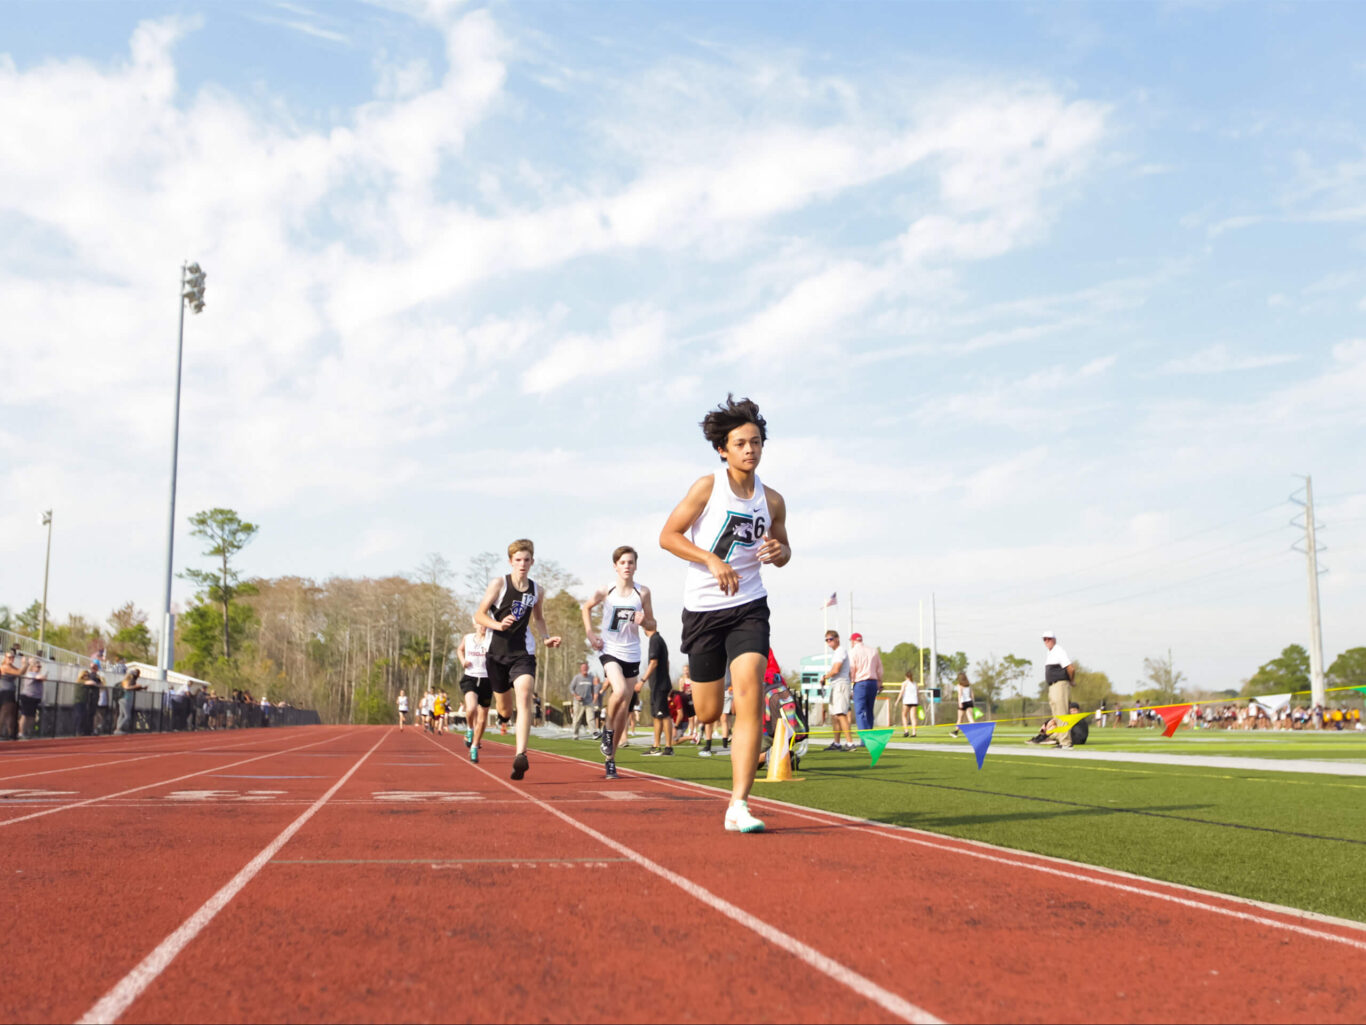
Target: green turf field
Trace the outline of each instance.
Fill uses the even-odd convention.
[[[1361,864],[1366,863],[1366,778],[1182,766],[1084,762],[1062,755],[1044,758],[989,756],[980,772],[965,742],[944,739],[945,752],[888,750],[874,769],[866,752],[820,752],[814,750],[801,764],[801,782],[759,785],[760,796],[1119,869],[1142,875],[1366,922],[1366,894],[1360,885]],[[1182,753],[1254,754],[1263,757],[1366,758],[1366,736],[1284,734],[1208,741],[1199,733],[1151,742],[1136,730],[1116,729],[1087,749],[1143,750]],[[642,758],[648,743],[638,736],[617,758],[623,773],[635,769],[729,788],[729,757],[699,758],[693,745],[682,746],[673,758]],[[533,746],[601,762],[596,742],[533,739]],[[1017,729],[992,743],[1019,746],[1026,731]]]

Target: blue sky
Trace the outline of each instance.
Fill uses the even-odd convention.
[[[208,273],[208,310],[188,324],[180,510],[227,504],[264,526],[243,567],[268,576],[410,573],[429,551],[457,563],[523,534],[593,587],[608,576],[611,548],[634,542],[665,617],[676,617],[682,570],[653,546],[663,516],[710,460],[695,423],[727,390],[755,397],[769,417],[773,437],[761,474],[788,497],[796,558],[771,578],[778,657],[788,662],[819,647],[819,604],[830,591],[854,592],[856,625],[878,644],[916,638],[918,602],[937,595],[942,649],[1038,657],[1042,628],[1056,629],[1073,655],[1131,687],[1146,657],[1167,652],[1198,686],[1232,687],[1287,643],[1307,640],[1304,561],[1290,551],[1293,473],[1314,473],[1329,572],[1323,579],[1326,657],[1363,642],[1366,498],[1359,453],[1366,379],[1364,11],[1357,5],[653,4],[123,4],[0,6],[0,270],[0,344],[11,372],[0,449],[10,493],[0,509],[0,602],[25,606],[42,587],[41,507],[57,509],[51,608],[100,616],[129,597],[150,611],[159,604],[177,275],[181,258],[200,259]],[[178,568],[196,552],[182,535]]]

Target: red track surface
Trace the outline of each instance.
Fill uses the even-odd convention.
[[[721,831],[724,796],[702,787],[633,774],[610,786],[590,763],[532,752],[532,771],[521,784],[507,780],[511,749],[490,744],[481,767],[469,765],[462,741],[375,728],[315,728],[30,744],[0,755],[0,832],[18,913],[9,917],[10,984],[0,989],[0,1018],[16,1021],[351,1021],[888,1020],[1361,1021],[1366,930],[1090,868],[759,801],[771,833],[744,837]]]

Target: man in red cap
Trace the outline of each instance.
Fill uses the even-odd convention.
[[[858,731],[874,729],[875,700],[882,687],[883,668],[879,652],[866,646],[862,634],[857,632],[850,635],[851,644],[849,650],[850,674],[853,681],[853,707]]]

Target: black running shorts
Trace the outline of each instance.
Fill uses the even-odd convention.
[[[536,676],[536,660],[534,655],[524,652],[504,656],[486,655],[486,666],[493,693],[501,694],[511,690],[515,680],[524,675]]]
[[[672,718],[669,706],[669,701],[671,694],[671,687],[668,683],[662,681],[650,684],[652,716],[657,719],[667,719]]]
[[[478,704],[487,709],[491,706],[493,688],[489,677],[473,677],[465,674],[460,681],[460,687],[462,694],[473,692],[477,694]]]
[[[608,663],[615,664],[621,667],[624,678],[628,680],[638,678],[640,667],[639,661],[629,662],[612,655],[599,653],[599,659],[605,670]]]
[[[691,679],[698,682],[708,682],[722,679],[729,664],[739,655],[752,653],[767,656],[770,646],[769,606],[765,597],[736,607],[703,612],[696,612],[685,609],[682,614],[681,650],[688,655]]]

